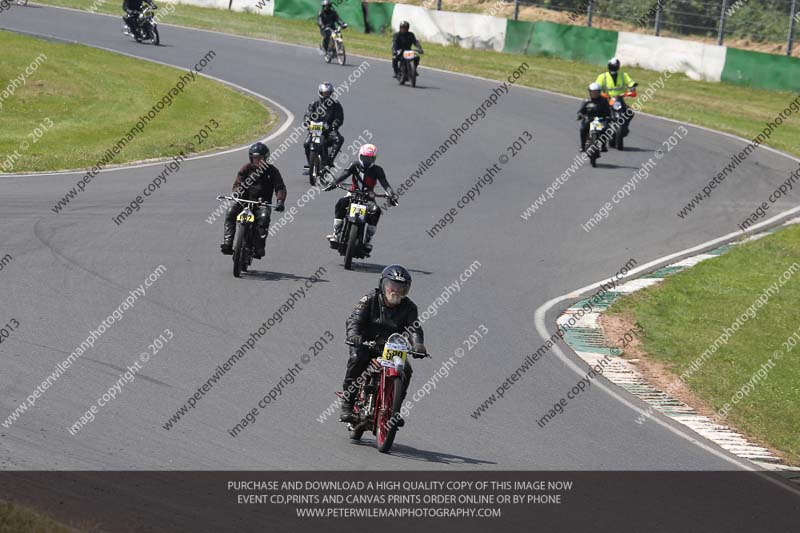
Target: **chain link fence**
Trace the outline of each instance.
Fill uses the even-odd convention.
[[[454,0],[425,0],[417,3],[431,9],[479,12],[519,19],[521,11],[532,8],[561,13],[563,20],[557,18],[553,21],[621,31],[636,31],[675,37],[713,39],[721,46],[728,39],[758,43],[784,43],[787,56],[792,54],[795,28],[800,22],[800,0],[502,0],[478,2],[466,2]],[[538,17],[528,15],[523,18],[534,20]]]

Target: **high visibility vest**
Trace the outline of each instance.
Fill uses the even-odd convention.
[[[601,87],[601,91],[613,97],[624,94],[627,88],[633,85],[633,81],[628,74],[621,71],[617,72],[617,81],[615,85],[613,78],[609,72],[606,72],[599,75],[596,81]]]

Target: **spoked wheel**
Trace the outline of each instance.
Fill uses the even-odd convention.
[[[357,244],[358,226],[354,225],[351,225],[349,231],[347,248],[345,253],[344,268],[346,270],[352,270],[352,260]]]
[[[331,63],[332,59],[332,53],[330,49],[330,43],[329,41],[328,47],[324,52],[324,58],[326,62],[327,63]]]
[[[157,27],[153,27],[151,31],[152,31],[152,40],[153,44],[157,46],[160,45],[160,36]]]
[[[346,56],[345,47],[342,42],[337,42],[336,45],[337,60],[340,65],[344,66],[346,62]]]
[[[244,261],[244,244],[246,231],[245,227],[240,225],[237,229],[233,249],[233,273],[234,277],[239,278],[243,269]]]
[[[392,446],[398,428],[396,424],[401,408],[403,383],[401,377],[397,376],[386,381],[386,385],[382,396],[379,400],[377,408],[379,409],[377,433],[376,435],[378,447],[378,451],[382,453],[388,453]]]
[[[311,158],[311,166],[309,170],[309,183],[313,186],[317,184],[318,178],[321,168],[321,157],[319,153],[314,153]]]

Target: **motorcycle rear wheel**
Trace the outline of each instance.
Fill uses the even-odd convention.
[[[395,416],[399,416],[402,404],[402,391],[403,383],[400,376],[397,376],[386,382],[392,384],[383,391],[383,396],[378,406],[379,412],[378,426],[376,429],[376,436],[379,453],[388,453],[391,448],[398,429]],[[395,423],[389,424],[393,419]]]

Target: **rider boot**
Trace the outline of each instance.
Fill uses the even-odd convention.
[[[365,251],[368,253],[372,251],[372,246],[371,241],[378,227],[374,225],[367,225],[366,230],[365,238],[363,243]]]
[[[225,255],[233,255],[233,242],[236,228],[236,224],[235,220],[227,220],[227,218],[224,222],[224,231],[223,242],[221,245],[221,252]]]
[[[326,237],[327,239],[333,243],[341,240],[341,232],[343,225],[344,219],[334,218],[334,232]]]
[[[355,380],[346,378],[343,385],[343,394],[341,399],[342,401],[340,411],[340,422],[354,422],[354,417],[353,408],[355,401],[356,391]]]

